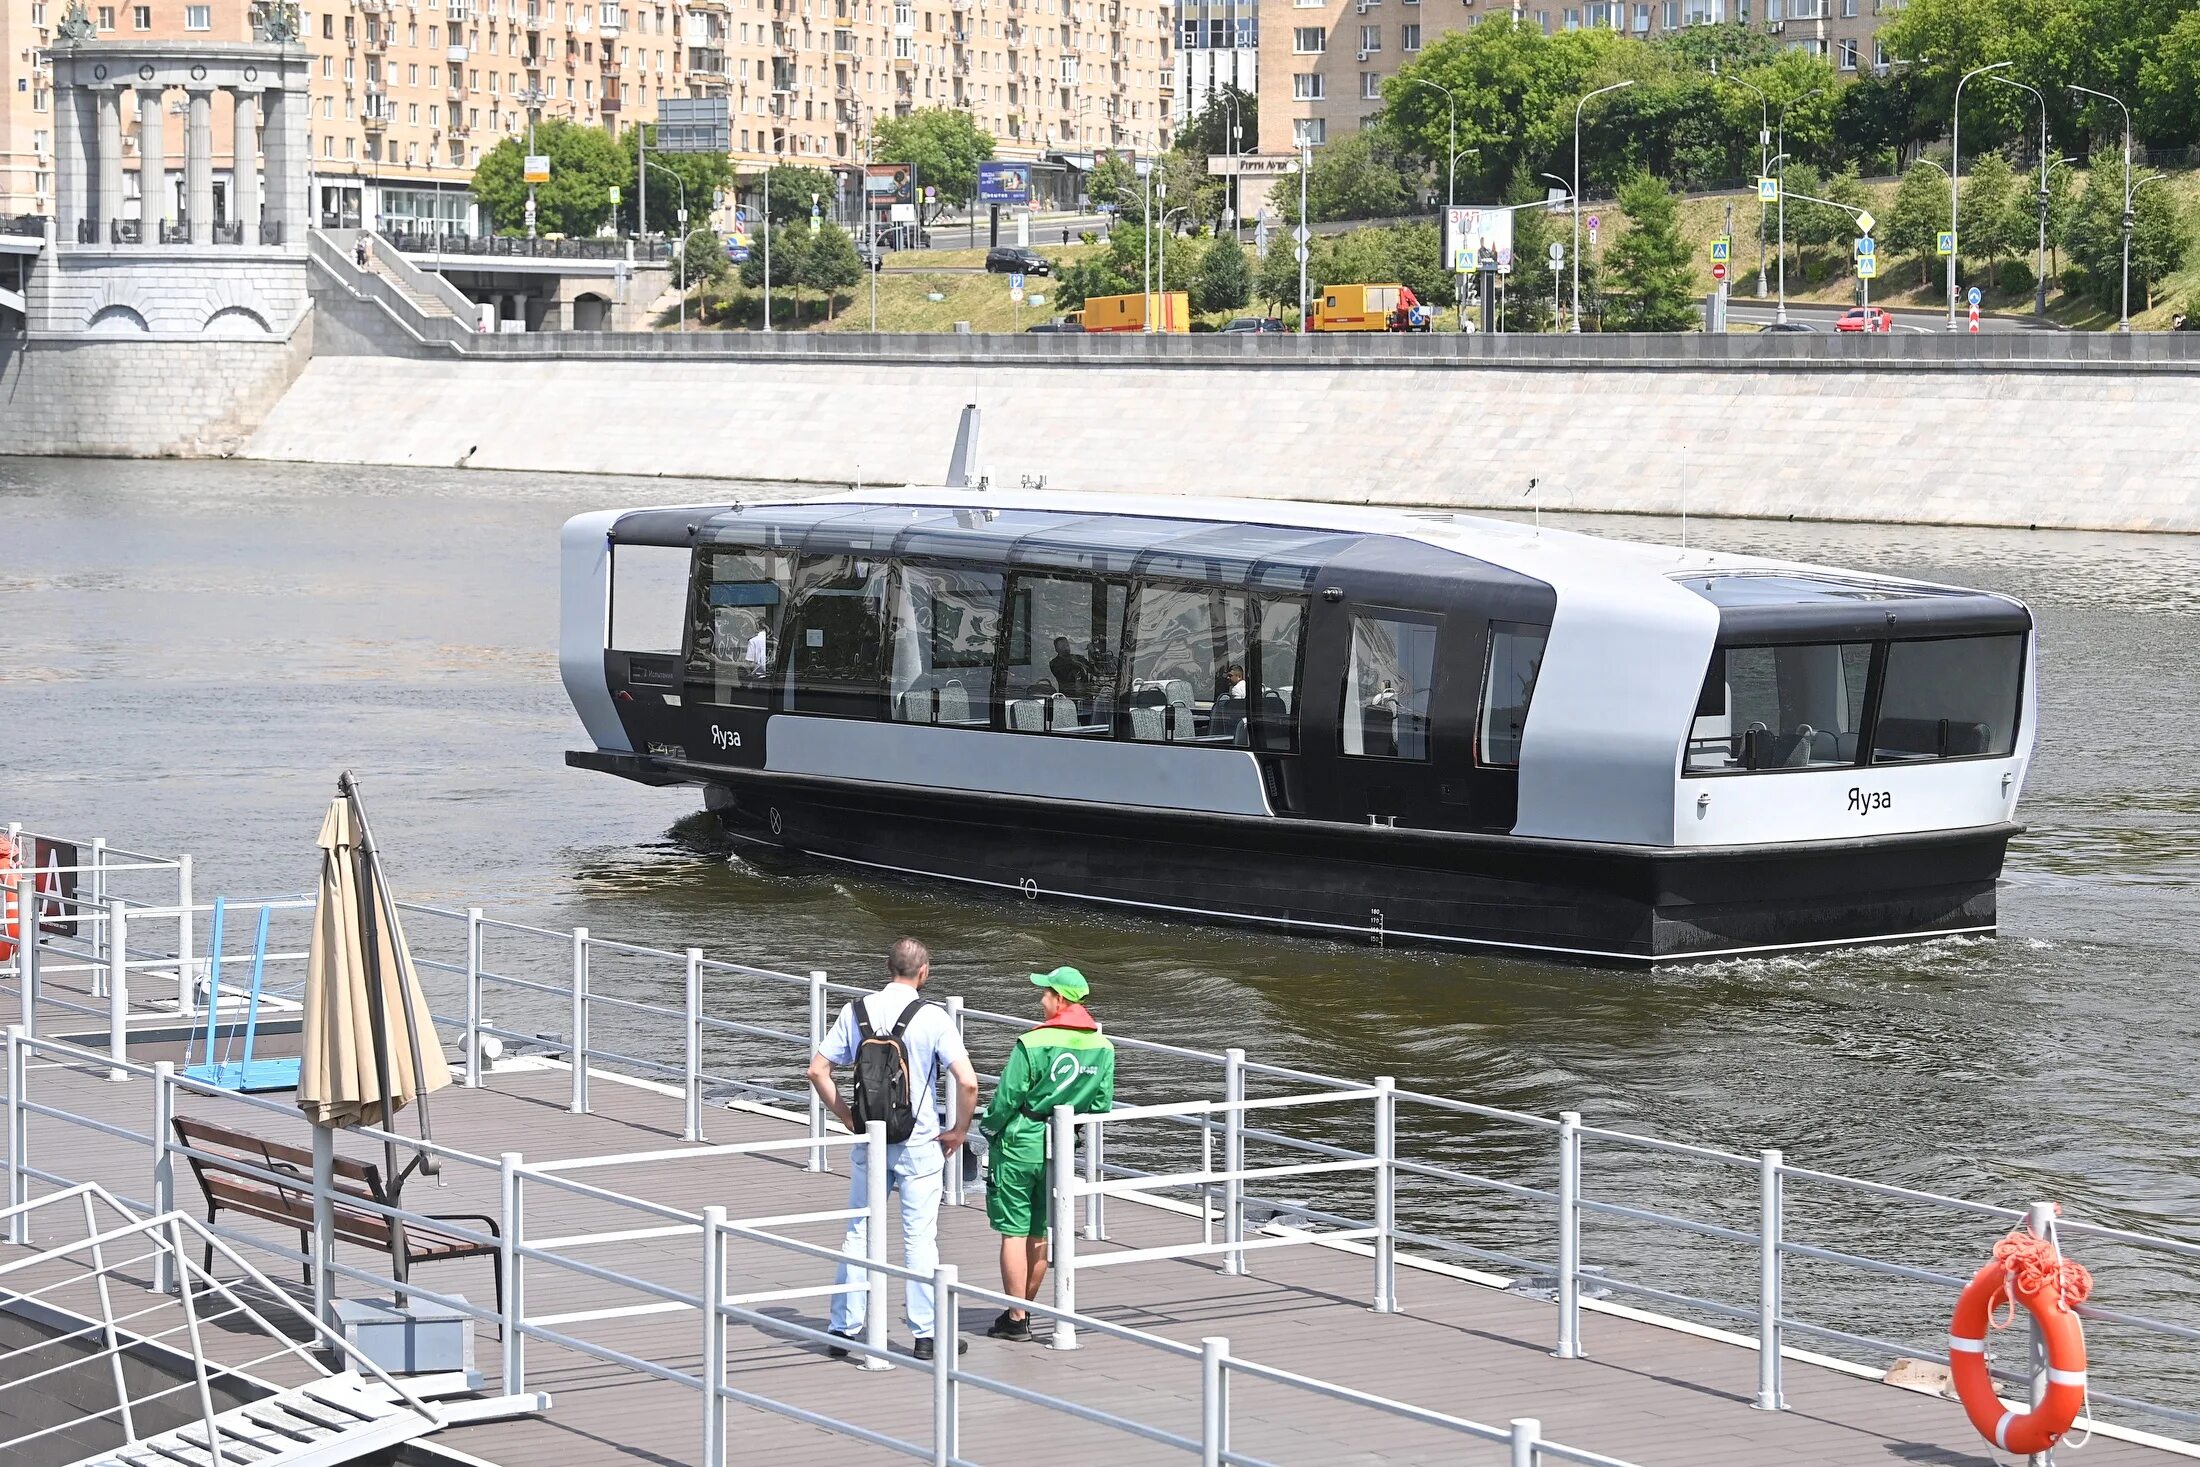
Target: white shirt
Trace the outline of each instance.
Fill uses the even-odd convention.
[[[757,676],[764,676],[768,672],[766,632],[760,629],[750,639],[746,648],[746,659]]]
[[[913,1148],[937,1143],[942,1126],[937,1100],[939,1076],[950,1072],[955,1063],[968,1061],[967,1048],[942,1006],[930,1002],[902,1035],[909,1055],[911,1077],[918,1093],[912,1097],[916,1124],[906,1144]],[[910,984],[891,982],[882,989],[844,1006],[820,1051],[833,1066],[853,1065],[861,1038],[854,1012],[854,1003],[864,1003],[873,1034],[886,1036],[910,1003],[920,1001],[918,991]]]

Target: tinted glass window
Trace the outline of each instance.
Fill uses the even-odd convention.
[[[1477,756],[1480,762],[1489,766],[1518,767],[1522,736],[1548,635],[1548,627],[1493,622],[1478,731]]]
[[[885,702],[884,617],[889,563],[857,556],[805,556],[798,561],[783,660],[786,708],[792,711],[824,712],[867,717],[882,716]]]
[[[1127,589],[1122,583],[1070,576],[1016,576],[1011,585],[1005,676],[1005,725],[1012,731],[1106,737],[1112,730]]]
[[[901,571],[893,600],[890,710],[896,720],[958,726],[990,727],[994,700],[994,662],[1005,580],[1000,573],[980,570],[906,566]]]
[[[1937,758],[2009,754],[2013,748],[2023,667],[2024,638],[2014,635],[1893,643],[1888,646],[1885,679],[1874,735],[1873,762],[1882,764]]]
[[[1825,644],[1722,648],[1715,652],[1698,703],[1684,766],[1690,773],[1719,773],[1852,765],[1856,763],[1873,650],[1872,643],[1829,643]]]
[[[768,692],[774,658],[779,650],[779,631],[792,583],[793,557],[768,550],[702,551],[697,558],[691,599],[687,678],[695,695],[711,703],[761,706]]]
[[[1253,710],[1256,731],[1255,746],[1273,750],[1292,750],[1296,748],[1306,603],[1296,599],[1269,599],[1260,604],[1259,640],[1255,651],[1261,697]]]
[[[1342,713],[1342,749],[1346,755],[1426,761],[1430,754],[1429,717],[1438,628],[1434,622],[1359,613],[1356,617]]]
[[[1204,585],[1142,584],[1137,595],[1128,686],[1129,736],[1144,741],[1251,743],[1251,731],[1247,724],[1250,689],[1247,645],[1248,597]]]

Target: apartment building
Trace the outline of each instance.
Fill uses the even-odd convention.
[[[4,78],[5,93],[0,95],[0,218],[29,214],[51,215],[54,189],[54,126],[50,66],[41,59],[41,52],[50,42],[49,7],[41,0],[0,0],[0,78]]]
[[[1466,29],[1495,17],[1536,26],[1546,34],[1598,26],[1646,38],[1695,25],[1738,22],[1764,29],[1785,46],[1825,57],[1840,71],[1852,75],[1888,64],[1875,35],[1883,21],[1899,11],[1903,0],[1599,0],[1595,3],[1554,4],[1549,0],[1428,0],[1273,0],[1260,39],[1261,152],[1286,155],[1306,139],[1317,145],[1360,126],[1363,119],[1382,105],[1382,84],[1444,31]]]
[[[1178,23],[1176,122],[1180,127],[1205,108],[1217,92],[1229,86],[1251,95],[1257,95],[1260,22],[1258,0],[1181,0],[1176,12]],[[1243,151],[1252,152],[1258,143],[1250,130],[1243,139]]]

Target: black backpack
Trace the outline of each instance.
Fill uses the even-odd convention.
[[[910,1001],[887,1034],[878,1034],[872,1029],[865,1002],[859,998],[852,1005],[860,1037],[854,1062],[854,1087],[851,1109],[857,1131],[863,1131],[871,1121],[884,1121],[888,1143],[897,1144],[907,1141],[916,1128],[917,1083],[911,1072],[905,1032],[926,1002]]]

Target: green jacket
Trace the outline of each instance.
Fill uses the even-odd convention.
[[[1112,1110],[1115,1061],[1113,1044],[1077,1010],[1058,1016],[1062,1020],[1027,1032],[1018,1038],[979,1125],[996,1160],[1039,1164],[1045,1160],[1048,1120],[1056,1106],[1066,1104],[1082,1115]]]

